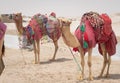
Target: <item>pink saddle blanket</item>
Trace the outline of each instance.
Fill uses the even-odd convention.
[[[1,22],[0,23],[0,41],[4,35],[6,31],[7,26],[5,24]]]

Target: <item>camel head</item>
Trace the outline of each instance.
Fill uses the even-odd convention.
[[[61,25],[63,26],[61,27],[62,35],[63,40],[65,44],[71,47],[78,47],[80,45],[76,37],[70,32],[70,28],[71,20],[64,18],[61,19],[60,17]]]
[[[71,20],[70,20],[66,18],[57,18],[60,20],[60,24],[62,32],[62,33],[66,33],[64,32],[68,31],[70,32],[70,28]]]
[[[12,19],[16,22],[22,22],[22,13],[13,13],[15,14],[10,14],[10,17],[8,18]]]
[[[70,19],[64,18],[59,18],[57,19],[61,20],[63,28],[64,27],[70,27],[71,21]]]
[[[18,31],[20,35],[21,33],[22,35],[23,31],[22,20],[22,13],[13,13],[15,14],[10,14],[9,18],[14,20],[15,23]]]

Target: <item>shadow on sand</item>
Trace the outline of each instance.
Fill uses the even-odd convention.
[[[112,80],[120,79],[120,74],[110,74],[110,77],[106,77],[104,76],[100,78],[96,77],[95,76],[95,80],[104,79],[114,79]]]
[[[58,58],[60,59],[50,60],[44,62],[40,62],[40,64],[49,64],[53,62],[63,62],[72,60],[73,59],[62,58]]]

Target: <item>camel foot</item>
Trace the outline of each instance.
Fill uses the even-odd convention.
[[[101,73],[98,77],[98,78],[102,78],[102,77]]]
[[[76,78],[81,81],[83,80],[83,76],[81,75]]]
[[[89,76],[89,80],[91,81],[94,80],[92,76]]]
[[[50,61],[55,61],[55,58],[51,58],[53,59],[50,59]]]
[[[111,75],[107,74],[106,73],[105,78],[109,78],[110,76]]]
[[[36,61],[32,63],[37,64],[39,63]]]

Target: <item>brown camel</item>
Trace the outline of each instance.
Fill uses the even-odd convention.
[[[4,37],[6,29],[6,25],[2,22],[1,21],[1,16],[0,18],[0,75],[1,75],[3,71],[5,66],[3,60],[3,58],[2,58],[5,53],[4,39]]]
[[[81,80],[83,80],[84,76],[84,68],[85,62],[84,57],[86,52],[88,52],[88,58],[89,74],[89,79],[92,80],[93,80],[91,65],[92,66],[91,60],[92,62],[92,48],[94,48],[97,42],[99,45],[99,50],[100,54],[104,57],[103,67],[101,72],[99,76],[100,77],[102,77],[104,70],[107,64],[108,64],[108,66],[106,76],[107,78],[109,75],[109,69],[111,62],[111,55],[114,55],[116,51],[116,43],[117,45],[116,37],[111,27],[111,19],[107,16],[105,17],[103,16],[107,14],[104,14],[100,16],[98,13],[94,12],[89,12],[87,13],[86,13],[82,16],[80,25],[78,27],[75,32],[75,36],[76,36],[80,43],[80,46],[76,48],[74,48],[75,52],[77,50],[79,50],[81,57],[81,61],[82,71],[79,78]],[[107,36],[106,34],[107,32]]]
[[[69,34],[65,34],[67,33],[63,30],[66,29],[68,30],[69,29],[69,33],[70,33],[70,29],[68,28],[70,28],[71,21],[63,19],[59,19],[55,18],[55,21],[56,19],[57,23],[53,24],[52,25],[54,29],[46,29],[47,25],[45,24],[49,23],[50,26],[51,24],[49,22],[50,18],[48,16],[47,19],[45,15],[36,14],[38,15],[33,16],[33,17],[30,22],[28,26],[30,25],[30,26],[34,32],[34,35],[32,35],[33,39],[34,43],[33,41],[34,49],[35,59],[35,63],[40,63],[40,55],[39,57],[40,53],[40,45],[39,43],[42,36],[47,35],[52,39],[55,47],[55,51],[52,59],[50,60],[55,60],[56,55],[58,48],[58,40],[61,34],[62,34],[63,37],[64,35],[64,40],[66,38],[66,39],[65,41],[67,40],[69,46],[71,42],[70,40],[69,43],[67,39],[66,36],[66,35],[70,35]],[[25,33],[28,34],[28,31],[24,30],[25,29],[22,24],[22,17],[21,13],[15,13],[17,14],[13,14],[12,17],[14,19],[17,29],[19,33],[19,36],[21,36]],[[37,25],[37,26],[36,26],[35,22],[36,20],[38,24]],[[56,14],[52,14],[53,16]],[[73,38],[74,40],[74,37],[70,37]],[[38,28],[36,27],[38,26],[39,26]]]

